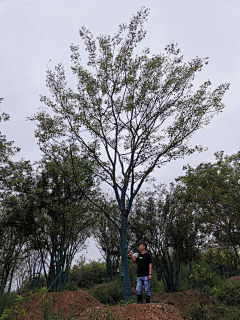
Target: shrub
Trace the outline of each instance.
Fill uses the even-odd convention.
[[[71,291],[79,291],[79,288],[72,282],[70,283],[66,283],[64,287],[64,290]]]
[[[205,291],[205,289],[208,289],[209,291],[209,288],[213,287],[214,282],[213,281],[213,273],[209,271],[209,266],[207,265],[204,266],[199,264],[195,264],[193,267],[193,271],[192,274],[190,274],[189,278],[191,279],[192,287],[201,291]]]
[[[185,291],[191,289],[192,289],[192,283],[191,285],[189,277],[192,271],[190,265],[181,264],[181,267],[178,276],[178,289],[182,291],[182,290]]]
[[[193,304],[191,305],[190,305],[187,311],[184,315],[184,319],[190,320],[206,320],[211,319],[209,315],[208,316],[207,311],[205,307],[198,304]]]
[[[123,300],[123,293],[121,279],[122,278],[118,277],[115,280],[109,283],[97,285],[92,288],[92,289],[86,291],[89,293],[96,299],[102,303],[105,304],[113,305],[118,303]]]
[[[79,261],[81,262],[77,265],[73,266],[74,267],[70,269],[70,284],[76,285],[78,287],[82,289],[88,289],[98,284],[102,284],[102,283],[106,282],[106,267],[104,262],[97,261],[99,262],[92,261],[89,263],[85,263],[85,261]]]
[[[5,309],[9,309],[15,305],[15,301],[17,297],[17,293],[16,292],[13,292],[9,293],[5,293],[0,295],[0,315],[2,315]]]
[[[231,305],[231,306],[240,304],[240,287],[239,283],[234,283],[224,282],[219,286],[217,287],[214,294],[216,298],[220,301],[224,302],[227,305]]]

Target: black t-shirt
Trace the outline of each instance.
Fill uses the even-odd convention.
[[[143,254],[141,254],[136,258],[136,262],[138,265],[137,277],[149,276],[149,264],[153,262],[152,261],[151,256],[147,253]]]

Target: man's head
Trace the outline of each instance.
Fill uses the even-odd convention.
[[[147,244],[145,243],[141,243],[139,247],[139,248],[141,252],[145,252],[147,248]]]

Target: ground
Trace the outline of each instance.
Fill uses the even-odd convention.
[[[125,304],[107,307],[103,305],[89,294],[83,291],[65,291],[63,292],[42,294],[36,293],[35,294],[27,293],[23,294],[24,300],[18,306],[12,318],[20,320],[25,319],[38,320],[47,319],[70,320],[91,320],[100,319],[131,320],[135,319],[140,320],[155,320],[159,319],[166,320],[184,320],[183,315],[191,305],[198,304],[207,308],[211,309],[212,303],[209,298],[204,298],[198,291],[190,290],[185,292],[167,293],[156,293],[152,299],[155,302],[148,304]]]

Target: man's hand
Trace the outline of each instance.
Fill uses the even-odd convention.
[[[151,280],[152,278],[152,263],[150,263],[149,266],[149,274],[148,279]]]
[[[131,251],[128,251],[128,253],[131,257],[134,262],[136,262],[136,260]]]

